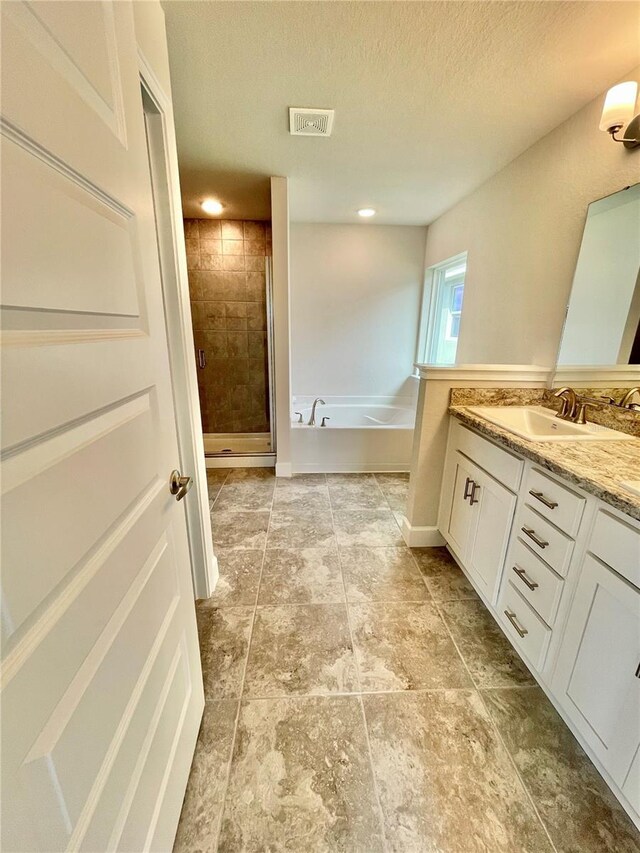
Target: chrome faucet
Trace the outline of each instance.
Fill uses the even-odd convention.
[[[320,398],[316,398],[312,405],[311,414],[310,418],[308,422],[308,426],[315,426],[315,417],[316,407],[318,403],[325,405],[325,401]]]
[[[640,410],[640,402],[636,403],[631,402],[634,396],[637,395],[640,399],[640,387],[635,387],[626,392],[620,401],[619,406],[623,408],[627,408],[633,410]]]
[[[554,392],[553,396],[561,399],[562,405],[561,409],[556,415],[556,417],[566,420],[573,420],[576,414],[577,404],[577,398],[576,393],[571,387],[563,387]]]

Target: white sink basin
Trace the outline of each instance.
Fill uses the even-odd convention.
[[[624,488],[633,493],[640,496],[640,479],[635,481],[623,481],[621,484]]]
[[[483,407],[468,407],[470,412],[474,413],[512,433],[532,441],[547,442],[628,440],[631,436],[597,424],[589,423],[582,425],[559,419],[554,411],[540,406],[485,406]]]

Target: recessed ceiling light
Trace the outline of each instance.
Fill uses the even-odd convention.
[[[207,213],[211,215],[217,215],[223,212],[223,205],[218,201],[214,199],[207,199],[201,203],[202,209]]]
[[[357,212],[360,217],[367,218],[372,217],[376,214],[376,210],[372,208],[360,208]]]

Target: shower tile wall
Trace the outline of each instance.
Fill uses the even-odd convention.
[[[271,254],[271,229],[269,223],[248,221],[217,221],[205,219],[184,219],[196,361],[198,348],[205,351],[206,367],[197,371],[204,433],[269,432],[266,314],[265,257]]]

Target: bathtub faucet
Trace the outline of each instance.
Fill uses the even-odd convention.
[[[313,403],[311,411],[311,415],[307,425],[311,426],[315,426],[315,417],[316,407],[318,403],[325,405],[325,401],[320,398],[316,398]]]

